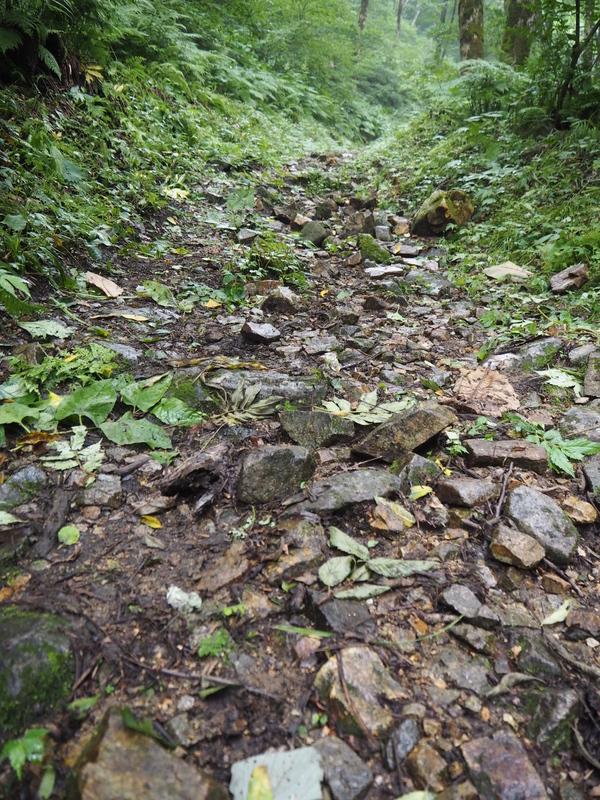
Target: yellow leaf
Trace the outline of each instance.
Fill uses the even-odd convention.
[[[63,397],[50,391],[48,397],[48,401],[49,405],[55,408],[59,405],[63,398]]]
[[[431,487],[422,485],[417,485],[412,487],[410,495],[410,500],[417,500],[427,495],[433,491]]]
[[[153,529],[158,529],[162,528],[162,524],[156,517],[149,515],[145,515],[141,517],[141,522],[149,527]]]
[[[247,800],[273,800],[273,794],[266,767],[262,765],[258,765],[251,774],[248,791]]]
[[[217,308],[223,305],[219,302],[211,298],[204,305],[205,308]]]
[[[173,225],[177,225],[178,223],[177,219],[171,216],[166,218],[168,222],[172,224]]]
[[[397,502],[389,501],[382,497],[374,497],[375,501],[379,505],[389,508],[396,516],[400,518],[406,527],[411,527],[416,523],[416,519],[410,512]]]
[[[125,84],[120,84],[122,85],[115,86],[114,90],[118,93],[122,93],[123,92],[125,88]]]
[[[325,289],[320,292],[320,295],[323,297],[330,292],[329,291],[328,289]]]
[[[76,354],[72,354],[64,359],[64,363],[70,363],[77,359],[78,357],[78,355]]]
[[[99,289],[108,297],[115,298],[122,294],[125,291],[113,281],[102,276],[88,271],[84,276],[85,281],[93,285]]]
[[[435,460],[435,464],[439,467],[443,474],[447,477],[451,476],[452,473],[450,469],[446,468],[441,462],[439,458]]]
[[[54,242],[57,246],[62,248],[64,245],[62,240],[54,233],[52,233],[52,237]]]

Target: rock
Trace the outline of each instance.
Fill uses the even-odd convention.
[[[123,722],[120,708],[112,708],[106,714],[77,762],[71,781],[69,796],[76,800],[113,800],[117,798],[140,798],[150,800],[229,800],[227,790],[207,775],[184,761],[173,756],[152,738],[126,727]]]
[[[491,737],[484,737],[467,742],[461,748],[473,783],[480,793],[481,797],[493,800],[549,800],[545,788],[518,738],[510,731],[502,730],[497,732]]]
[[[581,287],[587,280],[589,276],[589,268],[584,262],[579,264],[569,267],[553,275],[550,280],[551,290],[555,293],[562,293],[569,290]]]
[[[592,524],[597,521],[598,513],[592,504],[581,500],[574,496],[570,495],[563,500],[561,505],[564,512],[568,515],[572,522],[579,524]]]
[[[0,486],[0,509],[9,509],[22,504],[28,499],[37,493],[48,481],[46,474],[40,467],[30,465],[18,470],[5,480]]]
[[[539,623],[524,605],[517,603],[513,603],[504,608],[498,608],[498,614],[501,620],[502,626],[506,628],[526,628],[539,629]]]
[[[416,785],[420,789],[427,789],[434,792],[440,792],[447,786],[448,780],[447,763],[433,746],[427,742],[420,742],[409,754],[406,762],[408,770]]]
[[[387,264],[391,261],[391,255],[388,250],[380,246],[374,238],[369,234],[364,233],[358,235],[358,245],[363,259],[368,259],[376,263]]]
[[[261,305],[261,309],[266,312],[272,313],[273,312],[281,314],[294,314],[301,306],[301,298],[293,292],[287,287],[283,286],[279,286],[267,296]]]
[[[302,229],[298,238],[303,241],[307,241],[318,247],[323,244],[329,233],[325,227],[319,221],[309,221]]]
[[[273,800],[288,800],[295,797],[311,800],[322,800],[321,784],[324,777],[322,758],[318,750],[312,747],[304,747],[292,751],[264,753],[233,764],[231,770],[231,781],[229,787],[233,800],[247,800],[250,781],[253,772],[260,765],[266,769],[272,791]]]
[[[329,336],[311,338],[308,343],[304,346],[305,352],[309,355],[316,355],[324,353],[339,347],[339,340],[333,335]]]
[[[380,241],[387,242],[391,241],[390,227],[386,225],[376,225],[375,228],[375,238]]]
[[[315,218],[318,220],[325,220],[330,219],[333,213],[337,212],[337,204],[334,200],[326,199],[317,205],[315,212]]]
[[[238,242],[243,245],[251,245],[252,243],[260,234],[259,232],[248,228],[243,228],[239,230],[237,236]]]
[[[210,375],[206,382],[211,386],[224,389],[231,393],[236,389],[241,379],[246,386],[253,386],[260,382],[261,388],[260,397],[268,397],[272,395],[278,395],[296,405],[319,405],[324,398],[328,389],[328,383],[319,377],[298,377],[276,372],[270,372],[246,370],[219,370]]]
[[[436,297],[451,293],[453,288],[451,283],[446,278],[430,272],[426,270],[413,267],[403,280],[406,286],[413,286],[419,290],[421,294]]]
[[[548,457],[545,449],[525,440],[512,440],[494,441],[483,439],[471,439],[464,442],[468,452],[468,463],[473,466],[507,466],[511,460],[516,467],[532,470],[539,473],[543,472],[546,468],[548,463]]]
[[[592,397],[596,398],[600,397],[600,352],[595,351],[589,355],[584,381],[584,392],[587,397]]]
[[[435,462],[420,455],[412,455],[409,462],[401,470],[399,476],[401,480],[401,489],[402,493],[408,495],[413,486],[433,483],[442,473],[441,469]],[[397,461],[392,466],[392,471],[394,471]]]
[[[520,349],[515,367],[527,372],[531,372],[542,369],[554,360],[563,346],[564,342],[560,339],[556,337],[548,337],[526,345]]]
[[[577,530],[555,500],[526,486],[519,486],[509,493],[508,500],[505,507],[504,514],[514,522],[520,530],[537,540],[544,548],[549,559],[558,564],[568,564],[574,554],[578,539]]]
[[[324,529],[317,523],[296,517],[279,521],[278,528],[282,534],[281,541],[285,549],[283,555],[266,569],[267,579],[273,584],[279,583],[283,580],[288,581],[305,573],[323,562],[326,550],[327,540]]]
[[[595,497],[600,496],[600,456],[594,456],[594,457],[587,459],[583,467],[583,471],[589,488]]]
[[[230,547],[208,567],[204,566],[197,587],[198,591],[203,595],[211,595],[219,589],[236,581],[246,573],[250,567],[246,554],[246,546],[244,541],[232,542]]]
[[[372,771],[346,743],[335,737],[323,737],[315,742],[313,746],[320,756],[325,778],[334,800],[362,800],[373,780]]]
[[[19,735],[36,717],[54,710],[69,696],[75,672],[70,640],[68,635],[69,623],[57,616],[22,611],[15,607],[0,609],[0,732]]]
[[[527,737],[543,745],[552,752],[560,750],[569,750],[573,743],[572,727],[579,710],[579,697],[573,689],[564,689],[560,690],[550,689],[544,692],[534,690],[528,693],[527,704],[530,709],[536,699],[538,704],[532,715],[532,719],[527,728]]]
[[[468,478],[450,478],[437,483],[435,489],[437,495],[440,500],[451,505],[470,507],[478,506],[490,499],[499,497],[500,491],[500,486],[483,480],[472,479]]]
[[[499,617],[490,609],[479,601],[475,594],[466,586],[459,584],[454,584],[442,592],[441,598],[445,604],[452,608],[459,614],[470,620],[476,625],[487,629],[496,625],[500,622]]]
[[[475,651],[484,653],[490,655],[493,651],[496,639],[494,634],[468,624],[461,623],[451,628],[451,634],[462,641],[466,642]]]
[[[569,582],[552,573],[547,573],[542,576],[541,586],[544,591],[549,594],[563,595],[569,593],[571,588]]]
[[[372,212],[363,212],[359,211],[351,214],[347,217],[343,232],[343,238],[347,238],[363,234],[368,234],[372,236],[375,234],[375,224]]]
[[[291,220],[290,225],[292,231],[301,231],[303,227],[310,223],[310,218],[301,214],[296,214],[294,218]]]
[[[519,670],[524,671],[536,677],[541,678],[559,677],[563,674],[560,666],[554,657],[551,651],[545,643],[542,637],[539,634],[531,633],[525,637],[517,635],[510,637],[522,648],[517,658]]]
[[[121,479],[118,475],[106,474],[97,474],[96,480],[88,488],[84,489],[76,495],[75,500],[76,504],[82,506],[106,506],[113,509],[119,508],[122,503],[122,488]]]
[[[249,504],[265,503],[282,499],[298,490],[303,482],[311,478],[316,467],[314,459],[306,448],[295,446],[275,446],[267,445],[255,449],[244,458],[237,486],[237,496],[240,501]]]
[[[584,609],[575,609],[567,616],[566,624],[568,629],[567,638],[585,638],[587,636],[600,637],[600,615],[591,611]],[[576,635],[581,633],[580,637]]]
[[[385,752],[385,756],[387,765],[390,770],[396,770],[405,760],[409,754],[417,744],[420,738],[420,732],[418,723],[413,718],[406,718],[389,739]]]
[[[379,701],[406,699],[406,694],[400,685],[394,681],[376,653],[367,647],[352,647],[341,650],[344,679],[348,693],[353,703],[349,706],[345,690],[340,681],[338,662],[339,653],[330,658],[319,671],[315,679],[314,688],[317,692],[334,710],[341,730],[348,734],[365,735],[356,713],[362,722],[372,735],[379,737],[385,736],[395,721],[390,711]]]
[[[490,545],[490,551],[496,560],[524,569],[531,569],[538,565],[545,556],[546,552],[543,546],[534,538],[520,531],[501,524],[495,532]]]
[[[309,488],[312,499],[302,500],[291,507],[291,513],[299,513],[305,511],[310,511],[324,514],[341,509],[349,505],[371,500],[376,496],[386,497],[400,490],[400,479],[382,470],[369,470],[365,469],[338,474],[326,479],[312,483]]]
[[[394,229],[393,231],[396,236],[402,236],[410,232],[410,221],[406,218],[394,216],[391,217],[391,221],[394,225]]]
[[[250,342],[261,344],[268,344],[277,341],[281,338],[281,332],[271,325],[266,323],[245,322],[241,331],[243,338]]]
[[[117,353],[119,355],[124,359],[132,363],[137,363],[142,355],[142,351],[126,344],[104,341],[102,346]]]
[[[381,424],[353,448],[356,452],[391,461],[404,456],[409,452],[420,446],[439,433],[446,427],[456,422],[456,417],[452,411],[434,401],[429,401],[414,406],[394,416],[387,422]]]
[[[589,356],[597,350],[596,345],[590,343],[574,348],[568,352],[568,356],[569,362],[574,365],[577,365],[587,360]]]
[[[364,635],[368,633],[376,633],[376,624],[367,607],[364,603],[358,601],[333,599],[325,600],[326,596],[315,593],[312,596],[314,615],[317,619],[318,627],[323,626],[335,633],[343,634],[350,633],[359,633]]]
[[[455,189],[450,191],[436,190],[423,204],[415,215],[412,225],[412,233],[417,236],[435,236],[443,234],[447,226],[451,222],[458,226],[471,220],[474,210],[472,203],[464,192]]]
[[[279,418],[283,428],[293,441],[311,450],[331,445],[343,440],[353,438],[355,431],[354,423],[349,419],[319,411],[283,411]]]
[[[597,406],[598,400],[586,407],[572,407],[563,415],[560,421],[559,426],[561,432],[564,436],[569,438],[579,436],[583,437],[595,442],[600,442],[600,411]]]
[[[468,691],[480,696],[486,696],[491,688],[487,678],[489,670],[489,663],[485,660],[465,653],[463,649],[448,643],[431,662],[431,673],[437,677],[442,677],[449,681],[457,687]]]
[[[444,791],[437,795],[436,800],[479,800],[481,797],[471,782],[467,780],[459,784],[455,784],[445,789]]]

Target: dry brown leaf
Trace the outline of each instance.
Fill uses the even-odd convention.
[[[456,383],[454,390],[457,399],[473,413],[496,417],[501,416],[503,412],[516,411],[520,406],[520,402],[514,389],[507,377],[501,373],[483,368],[476,369],[464,372]]]
[[[123,294],[124,290],[111,280],[104,277],[98,274],[89,271],[85,273],[84,278],[86,282],[95,286],[103,292],[108,298],[115,298]]]

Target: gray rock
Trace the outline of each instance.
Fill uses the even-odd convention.
[[[539,629],[539,623],[535,618],[523,604],[516,603],[508,605],[506,608],[498,608],[498,614],[500,617],[503,628],[521,628]]]
[[[581,436],[595,442],[600,442],[600,411],[597,406],[591,404],[588,406],[575,406],[569,409],[562,417],[559,424],[560,431],[567,437]]]
[[[589,356],[597,351],[596,345],[589,343],[575,348],[569,351],[568,356],[569,362],[574,365],[580,364],[587,360]]]
[[[233,764],[231,770],[231,781],[229,787],[233,800],[246,800],[248,796],[248,788],[252,774],[257,766],[265,766],[270,782],[274,800],[289,800],[296,797],[306,800],[322,800],[321,784],[324,777],[322,759],[317,749],[312,747],[304,747],[292,751],[269,753],[264,753]]]
[[[243,337],[250,342],[262,344],[268,344],[277,341],[281,338],[281,332],[269,323],[265,323],[245,322],[241,331]]]
[[[385,753],[387,765],[390,770],[396,770],[405,760],[409,754],[417,744],[420,738],[420,731],[418,723],[413,718],[406,718],[392,735],[389,740],[386,747]]]
[[[70,795],[80,800],[113,800],[117,798],[141,798],[150,800],[230,800],[226,789],[206,774],[172,755],[152,738],[126,727],[118,707],[108,711],[75,766]]]
[[[300,488],[301,483],[310,479],[315,469],[315,460],[306,448],[295,446],[271,446],[267,445],[256,449],[247,455],[243,462],[237,486],[237,496],[240,501],[248,504],[265,503],[284,498]]]
[[[30,465],[20,469],[14,473],[0,485],[0,509],[9,509],[21,504],[39,492],[47,482],[47,477],[44,471],[35,465]]]
[[[324,353],[336,348],[339,347],[339,340],[333,335],[329,336],[311,338],[304,347],[305,350],[308,355],[315,355]]]
[[[315,742],[313,748],[319,753],[324,772],[325,779],[333,796],[334,800],[362,800],[373,780],[372,771],[346,743],[335,737],[324,737]]]
[[[376,624],[367,607],[364,603],[358,601],[331,599],[323,602],[326,596],[314,593],[313,597],[314,607],[318,621],[328,629],[338,634],[355,633],[360,633],[364,635],[368,633],[376,633]]]
[[[526,345],[519,350],[518,358],[511,368],[529,372],[542,369],[553,361],[565,343],[557,337],[549,337],[531,343]]]
[[[122,503],[122,490],[121,479],[118,475],[106,474],[97,474],[96,480],[89,487],[84,489],[76,495],[75,499],[76,505],[87,506],[106,506],[114,509],[119,508]]]
[[[376,225],[375,228],[375,238],[380,241],[389,242],[391,241],[391,237],[390,230],[389,226],[385,225]]]
[[[537,540],[545,549],[548,558],[558,564],[567,564],[571,559],[576,548],[578,539],[578,531],[556,501],[549,497],[526,486],[520,486],[510,491],[504,514],[512,520],[522,532],[527,534]]]
[[[409,462],[402,469],[400,473],[401,485],[401,491],[405,494],[409,494],[412,487],[416,485],[430,484],[438,478],[442,473],[441,469],[435,462],[420,455],[412,455]]]
[[[461,749],[473,783],[480,793],[481,797],[487,800],[538,800],[548,800],[548,796],[541,780],[530,761],[519,739],[510,731],[500,730],[491,737],[484,737],[472,740],[463,745]]]
[[[316,411],[287,411],[281,413],[279,418],[282,426],[293,441],[312,450],[331,445],[343,440],[353,438],[355,431],[354,423],[349,419],[333,415],[326,412]]]
[[[259,232],[248,228],[241,228],[237,234],[238,242],[243,245],[249,245],[260,235]]]
[[[584,392],[586,396],[596,398],[600,397],[600,352],[597,351],[589,355],[586,372],[584,379]]]
[[[525,440],[516,440],[494,441],[483,439],[472,439],[464,442],[467,448],[469,465],[478,466],[507,466],[511,460],[515,466],[535,471],[539,473],[546,470],[548,462],[548,457],[545,449]]]
[[[545,548],[534,538],[520,531],[501,524],[494,533],[490,546],[491,554],[499,561],[524,569],[531,569],[541,562],[546,553]]]
[[[439,433],[446,427],[456,422],[456,417],[452,411],[434,401],[429,401],[414,406],[399,414],[376,428],[353,448],[356,452],[391,461],[404,456],[409,452],[420,446]]]
[[[74,664],[68,632],[69,623],[57,616],[22,611],[15,607],[0,609],[0,729],[3,733],[20,734],[36,717],[56,709],[70,693],[74,674]]]
[[[404,282],[407,286],[415,286],[420,290],[421,294],[433,297],[437,297],[447,295],[453,288],[452,284],[445,278],[438,274],[432,273],[423,269],[413,268],[406,275]]]
[[[326,514],[333,511],[339,510],[353,504],[371,500],[376,496],[388,496],[399,491],[400,485],[399,478],[381,470],[368,469],[338,474],[326,479],[312,483],[310,487],[310,493],[314,500],[310,499],[302,500],[291,507],[287,513],[298,513],[304,511]]]
[[[474,657],[452,644],[446,644],[431,662],[431,668],[434,673],[439,671],[444,678],[459,688],[467,690],[479,696],[486,695],[491,688],[487,678],[489,666],[482,658]]]
[[[279,286],[266,297],[261,306],[262,310],[270,313],[274,312],[284,314],[294,314],[301,306],[301,298],[293,292],[287,287],[283,286]]]
[[[280,519],[278,526],[281,536],[281,543],[284,548],[284,552],[275,563],[269,565],[266,571],[267,578],[273,584],[280,584],[282,580],[288,581],[301,575],[323,563],[327,546],[327,537],[322,526],[309,520],[296,517]]]
[[[600,495],[600,456],[594,456],[594,457],[587,459],[583,466],[583,470],[588,486],[596,498]]]
[[[496,636],[492,633],[471,625],[460,623],[452,628],[450,632],[457,638],[466,643],[475,651],[484,653],[490,655],[493,651],[496,640]]]
[[[347,217],[343,232],[343,238],[351,237],[363,233],[373,235],[375,234],[375,223],[373,215],[371,211],[363,212],[359,211],[351,214]]]
[[[408,770],[418,788],[432,790],[436,793],[442,791],[448,784],[448,771],[446,762],[436,749],[427,741],[422,741],[412,750],[407,759]]]
[[[260,397],[268,397],[272,395],[278,395],[296,405],[319,405],[324,398],[328,389],[327,382],[315,376],[311,377],[298,377],[276,372],[266,372],[247,370],[219,370],[212,373],[207,381],[209,386],[225,389],[230,393],[236,389],[240,380],[243,380],[246,386],[253,386],[260,382],[261,388]]]
[[[480,505],[490,499],[499,497],[500,491],[500,486],[486,481],[468,478],[449,478],[437,483],[435,490],[437,495],[441,501],[449,504],[468,507],[472,507]]]
[[[102,346],[117,353],[119,355],[124,359],[132,363],[137,363],[142,355],[142,351],[126,344],[104,341]]]
[[[318,247],[323,244],[329,233],[328,231],[320,222],[313,220],[304,225],[299,235],[299,239],[309,242]]]
[[[555,293],[563,293],[571,289],[579,288],[588,280],[589,274],[589,267],[584,263],[580,263],[569,267],[551,276],[550,282],[551,286],[551,290]]]
[[[534,676],[544,678],[559,677],[563,674],[560,666],[541,636],[538,634],[529,633],[526,637],[513,637],[516,643],[520,645],[522,649],[518,656],[518,665],[520,670],[528,673]]]
[[[466,586],[459,584],[453,584],[441,594],[441,598],[445,604],[454,609],[457,613],[462,615],[476,626],[488,629],[499,624],[500,620],[497,614],[485,605],[481,603],[473,592]]]

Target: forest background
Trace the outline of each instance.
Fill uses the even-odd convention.
[[[596,285],[600,263],[600,13],[595,0],[467,0],[229,0],[214,2],[174,0],[0,0],[0,302],[13,317],[35,313],[35,300],[75,290],[83,268],[111,271],[111,253],[163,255],[170,245],[160,238],[142,244],[138,234],[145,217],[201,198],[210,171],[235,170],[242,184],[249,170],[313,151],[354,150],[364,195],[377,191],[382,206],[409,215],[434,188],[460,187],[471,195],[476,209],[475,223],[450,235],[448,257],[458,282],[477,292],[483,265],[509,259],[536,270],[535,289],[545,291],[550,274],[583,259],[591,266],[593,279],[566,314],[597,315]],[[515,324],[509,309],[490,312],[489,325]]]

